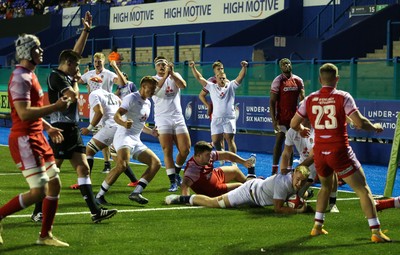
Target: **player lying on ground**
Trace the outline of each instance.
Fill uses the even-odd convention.
[[[201,195],[182,196],[176,195],[170,195],[165,198],[165,204],[186,204],[203,206],[215,208],[224,208],[237,207],[243,205],[251,205],[264,206],[273,205],[275,212],[287,214],[294,213],[302,213],[307,212],[308,207],[305,202],[301,207],[293,208],[285,205],[285,201],[299,190],[305,184],[310,173],[308,168],[305,166],[298,166],[291,172],[285,175],[279,174],[271,176],[264,180],[262,179],[253,179],[246,182],[239,187],[227,193],[220,196],[211,198],[207,196]]]

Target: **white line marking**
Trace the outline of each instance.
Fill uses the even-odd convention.
[[[198,206],[186,206],[182,207],[172,207],[154,208],[150,208],[132,209],[118,210],[118,213],[122,213],[139,212],[158,211],[180,210],[200,209],[206,207]],[[89,214],[90,214],[90,212],[85,211],[87,212],[75,212],[57,213],[56,216],[76,215]],[[31,215],[27,215],[26,214],[22,215],[12,215],[6,217],[8,218],[20,218],[31,217]]]

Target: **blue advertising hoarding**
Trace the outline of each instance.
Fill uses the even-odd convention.
[[[382,133],[377,133],[358,130],[349,125],[348,132],[350,137],[364,137],[373,138],[392,139],[396,126],[397,115],[400,110],[400,101],[366,100],[355,100],[360,112],[374,123],[381,123],[384,129]],[[235,106],[237,122],[237,130],[251,130],[263,132],[273,132],[272,120],[270,116],[269,97],[245,97],[237,96],[235,102]],[[203,103],[198,98],[196,95],[182,95],[181,100],[182,110],[188,127],[204,127],[209,128],[210,124],[210,120],[207,114],[207,110]],[[152,113],[149,119],[149,123],[154,123]]]

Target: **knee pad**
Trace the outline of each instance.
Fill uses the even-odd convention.
[[[55,162],[46,162],[45,164],[47,176],[48,176],[50,180],[57,178],[59,178],[60,169],[56,166]]]
[[[89,148],[96,154],[99,150],[100,152],[100,150],[97,145],[93,142],[93,139],[92,139],[88,142],[87,147]]]

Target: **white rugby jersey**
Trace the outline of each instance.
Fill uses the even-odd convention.
[[[111,126],[115,126],[116,124],[114,120],[114,116],[116,112],[119,108],[121,103],[121,101],[117,95],[108,92],[103,89],[99,89],[94,91],[89,94],[89,103],[92,109],[96,105],[100,104],[102,106],[103,110],[103,116],[99,124],[103,126],[107,125]]]
[[[154,102],[154,117],[156,118],[161,116],[165,117],[166,116],[171,116],[182,115],[182,110],[180,98],[180,88],[176,84],[174,80],[169,76],[165,81],[163,85],[159,90],[158,87],[155,94],[152,98]],[[152,76],[158,80],[162,79],[162,77],[156,75]],[[175,72],[175,75],[181,77],[180,74]]]
[[[213,118],[218,118],[222,117],[235,119],[235,111],[234,107],[235,97],[235,90],[239,87],[240,83],[239,85],[235,80],[228,82],[223,88],[216,84],[208,81],[206,86],[203,87],[209,92],[213,106],[213,112],[212,114]]]
[[[133,120],[133,124],[131,128],[127,129],[119,124],[116,134],[116,137],[120,135],[127,136],[127,135],[135,137],[139,139],[144,126],[146,121],[150,115],[151,105],[150,100],[146,99],[144,100],[140,95],[139,91],[132,93],[125,96],[120,107],[127,110],[127,114],[123,115],[124,120],[130,119]]]
[[[87,72],[81,76],[81,78],[85,83],[90,85],[92,83],[101,83],[102,85],[101,87],[105,90],[111,93],[113,92],[114,79],[118,77],[115,73],[109,70],[105,69],[103,69],[101,73],[97,74],[96,75],[96,70],[92,70]]]
[[[286,134],[285,143],[285,145],[291,146],[295,146],[295,147],[299,153],[300,157],[300,163],[304,161],[308,156],[314,145],[314,129],[311,129],[311,132],[309,137],[308,138],[304,138],[297,132],[291,128],[290,128]]]
[[[273,199],[282,200],[286,200],[290,196],[296,193],[296,191],[293,186],[292,181],[292,172],[285,175],[279,174],[273,175],[269,177],[264,180],[258,179],[250,180],[253,182],[250,188],[253,192],[252,193],[254,197],[256,203],[261,206],[273,205]]]

